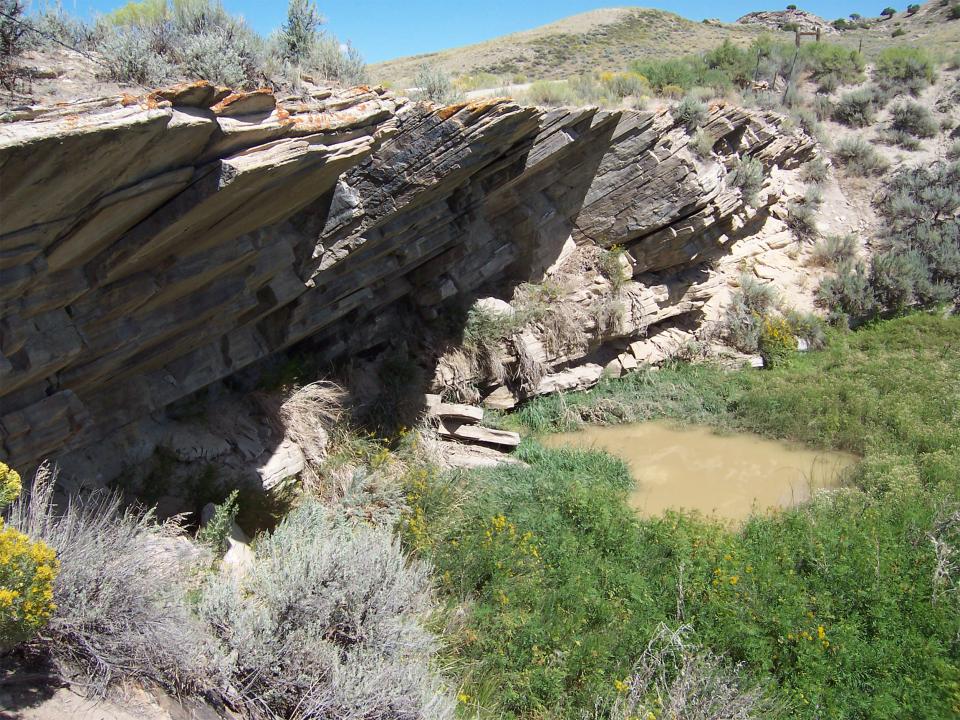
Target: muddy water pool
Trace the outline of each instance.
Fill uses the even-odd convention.
[[[549,447],[571,447],[603,449],[623,459],[629,466],[637,485],[630,496],[630,504],[643,516],[655,516],[668,509],[690,509],[732,520],[745,519],[754,507],[761,511],[773,507],[785,507],[807,499],[815,489],[839,485],[845,473],[858,460],[855,456],[844,453],[811,449],[803,446],[744,433],[722,434],[703,426],[680,427],[664,420],[615,426],[588,426],[575,432],[555,434],[541,439]]]

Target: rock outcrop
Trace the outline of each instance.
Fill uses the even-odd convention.
[[[775,11],[758,11],[749,13],[739,18],[736,23],[740,24],[759,25],[777,31],[783,30],[785,26],[794,25],[802,31],[819,31],[825,35],[838,32],[828,21],[812,13],[797,9],[787,9]]]
[[[799,164],[813,154],[813,141],[772,113],[716,104],[701,129],[715,143],[712,159],[701,162],[688,150],[689,133],[665,111],[542,110],[497,99],[440,108],[391,96],[379,89],[315,89],[301,97],[277,97],[270,93],[233,94],[201,83],[170,88],[145,97],[112,97],[61,107],[18,109],[0,132],[0,456],[18,466],[92,443],[268,356],[309,337],[319,359],[344,359],[396,338],[396,312],[435,317],[447,303],[491,289],[505,298],[518,283],[539,280],[569,247],[620,246],[627,250],[644,327],[698,306],[697,271],[765,217],[765,209],[751,210],[723,178],[740,156],[757,157],[767,169]]]

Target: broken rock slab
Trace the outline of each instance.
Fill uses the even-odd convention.
[[[451,421],[466,424],[478,424],[482,422],[484,413],[483,408],[466,404],[441,402],[439,395],[426,395],[427,413],[428,417]]]
[[[509,454],[497,449],[478,445],[465,445],[457,442],[441,441],[438,444],[438,455],[443,466],[449,468],[462,468],[469,469],[494,467],[505,464],[526,466],[524,463]]]
[[[441,436],[451,438],[469,443],[477,443],[513,449],[520,444],[520,435],[515,432],[491,429],[476,425],[460,424],[449,421],[439,423],[438,431]]]

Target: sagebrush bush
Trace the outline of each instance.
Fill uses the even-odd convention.
[[[945,151],[945,155],[947,159],[953,161],[960,160],[960,138],[950,143]]]
[[[809,183],[823,183],[829,176],[829,167],[823,159],[819,156],[809,161],[801,168],[801,179]]]
[[[762,163],[753,157],[748,156],[737,161],[737,162],[727,179],[728,184],[739,189],[746,204],[753,205],[757,202],[759,192],[762,187],[764,179],[764,173]]]
[[[791,201],[788,205],[787,223],[801,238],[817,234],[817,227],[816,218],[823,200],[822,192],[817,184],[808,186],[803,197],[800,201]]]
[[[826,344],[826,327],[824,321],[815,314],[803,312],[790,308],[784,311],[784,317],[793,335],[806,341],[810,350],[822,349]]]
[[[838,143],[834,152],[834,159],[851,174],[863,176],[879,175],[887,170],[889,164],[868,141],[861,136],[853,136],[842,140]]]
[[[60,514],[52,503],[55,474],[43,465],[27,493],[10,506],[10,526],[42,541],[55,551],[61,567],[52,585],[55,610],[43,632],[42,645],[60,662],[85,675],[88,690],[104,694],[111,685],[133,678],[155,683],[176,692],[202,692],[218,685],[218,655],[187,606],[185,581],[198,560],[183,540],[181,528],[172,521],[159,525],[149,513],[120,509],[120,498],[103,493],[70,501]]]
[[[851,321],[870,316],[874,312],[876,305],[875,297],[870,283],[868,269],[863,262],[851,262],[840,266],[834,276],[829,276],[822,281],[817,291],[817,303],[828,309],[831,322],[841,325],[849,325]]]
[[[875,120],[878,101],[878,95],[873,89],[868,87],[846,93],[834,105],[831,117],[835,121],[853,127],[865,127],[871,125]]]
[[[740,279],[740,287],[732,296],[723,320],[723,332],[730,344],[742,352],[751,353],[757,351],[763,319],[777,302],[776,292],[771,285],[761,283],[749,276],[743,275]]]
[[[934,137],[938,130],[938,123],[929,110],[925,106],[910,101],[894,106],[891,110],[891,129],[898,132],[902,132],[918,138],[927,138]]]
[[[45,626],[56,608],[53,597],[53,585],[59,566],[54,550],[41,541],[31,539],[23,533],[12,527],[5,526],[4,520],[0,517],[0,654],[21,642],[31,639],[39,630]],[[0,512],[18,498],[21,491],[21,483],[19,474],[0,461]]]
[[[449,75],[440,68],[424,63],[419,68],[414,80],[421,98],[438,103],[448,103],[453,101],[457,95],[456,89]]]
[[[857,239],[851,235],[838,235],[836,236],[829,236],[819,241],[813,248],[811,256],[812,264],[823,267],[833,269],[850,262],[855,259],[857,252]]]
[[[685,127],[687,131],[691,133],[695,130],[706,120],[708,111],[706,105],[695,98],[688,96],[671,109],[671,114],[675,122]]]
[[[232,686],[237,689],[236,702],[255,717],[340,718],[352,720],[375,718],[441,719],[454,717],[451,696],[429,666],[438,645],[423,624],[432,607],[429,567],[421,561],[408,562],[389,531],[345,523],[315,500],[307,500],[291,512],[274,531],[258,540],[256,561],[246,575],[231,579],[212,577],[201,590],[198,611],[231,659],[228,667]]]

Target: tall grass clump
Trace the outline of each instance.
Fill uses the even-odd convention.
[[[429,666],[438,646],[424,623],[433,606],[430,589],[430,568],[422,561],[408,562],[390,532],[336,519],[321,503],[310,499],[293,510],[274,531],[258,540],[255,563],[247,574],[233,578],[215,577],[205,584],[200,594],[199,613],[230,659],[227,670],[238,704],[256,718],[295,717],[304,719],[394,717],[429,720],[453,717],[453,700]]]
[[[102,493],[83,499],[73,499],[60,514],[53,505],[54,472],[43,465],[28,491],[9,510],[10,526],[49,545],[56,553],[61,568],[53,583],[54,610],[39,641],[68,672],[79,672],[89,690],[101,695],[116,684],[129,680],[152,682],[177,693],[201,693],[218,684],[219,657],[187,603],[185,579],[198,568],[198,558],[182,538],[182,530],[173,520],[158,524],[151,514],[133,509],[121,510],[119,497]]]

